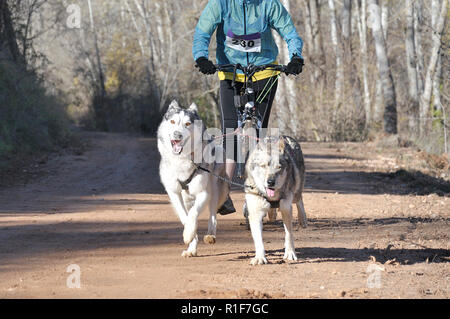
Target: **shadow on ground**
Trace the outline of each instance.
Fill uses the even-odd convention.
[[[165,244],[164,250],[171,249],[169,245],[173,245],[174,253],[179,254],[179,246],[183,246],[182,239],[182,225],[177,222],[74,222],[69,221],[49,224],[4,225],[0,226],[0,271],[8,269],[14,264],[24,265],[22,261],[27,260],[27,264],[34,258],[60,252],[94,252],[101,249],[146,247],[150,250]],[[338,247],[305,247],[296,249],[300,257],[298,263],[350,262],[355,261],[369,261],[373,256],[378,261],[383,263],[394,258],[399,264],[414,264],[428,261],[438,263],[449,262],[450,251],[445,249],[432,249],[425,247],[418,249],[377,249],[363,248],[359,249]],[[307,237],[323,230],[328,233],[330,228],[339,227],[342,236],[353,235],[349,229],[356,226],[362,231],[367,227],[392,225],[401,223],[405,224],[424,223],[448,223],[450,220],[436,221],[425,219],[399,218],[371,219],[350,219],[346,220],[332,219],[310,219],[310,227],[303,233]],[[254,255],[250,232],[238,225],[241,220],[225,220],[221,223],[219,232],[220,242],[215,246],[219,251],[223,249],[220,243],[240,242],[244,243],[249,247],[249,251],[220,252],[216,254],[202,255],[198,258],[204,258],[216,256],[234,256],[228,261],[233,261],[250,258]],[[277,237],[280,235],[268,235],[272,232],[284,232],[280,221],[265,227],[266,238]],[[281,259],[284,253],[283,249],[267,251],[268,257]],[[199,235],[201,239],[206,232],[207,226],[207,220],[201,220],[199,224]]]
[[[424,195],[435,194],[439,196],[450,196],[450,183],[441,178],[438,178],[415,171],[399,170],[391,173],[377,172],[367,172],[363,170],[356,170],[349,166],[345,166],[322,160],[354,159],[351,157],[327,154],[328,155],[305,154],[306,170],[306,175],[305,192],[322,193],[357,194],[374,195],[382,194],[403,195]],[[244,180],[235,177],[234,182],[243,184]],[[233,190],[238,190],[238,187],[232,187]],[[305,152],[309,152],[307,148]]]
[[[441,178],[437,178],[418,172],[413,172],[401,170],[391,173],[356,171],[330,171],[312,172],[307,170],[306,177],[305,192],[319,192],[349,194],[363,194],[374,195],[381,194],[404,195],[424,195],[435,194],[439,196],[450,196],[450,183]]]
[[[387,251],[376,249],[356,249],[336,247],[329,248],[319,247],[304,247],[296,249],[299,259],[296,263],[315,263],[338,262],[358,262],[371,261],[374,257],[377,262],[383,264],[389,261],[394,261],[402,265],[409,265],[426,262],[437,263],[449,263],[450,250],[440,249],[391,249]],[[266,253],[268,258],[282,258],[284,254],[284,248],[277,250],[268,250]],[[238,259],[248,259],[251,257],[241,257]]]

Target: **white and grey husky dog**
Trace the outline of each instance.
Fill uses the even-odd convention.
[[[284,259],[291,260],[297,260],[294,244],[294,239],[292,231],[292,203],[297,205],[299,221],[303,228],[307,226],[307,220],[302,198],[302,193],[305,181],[305,169],[302,151],[298,142],[290,137],[284,136],[280,138],[267,137],[261,141],[251,153],[246,164],[246,203],[249,215],[249,220],[252,236],[254,241],[256,254],[250,263],[254,265],[267,264],[262,235],[263,226],[262,222],[265,215],[270,211],[279,208],[282,214],[285,232],[285,250]]]
[[[187,109],[181,108],[177,102],[173,101],[170,105],[158,129],[158,148],[161,155],[160,170],[161,181],[181,222],[184,226],[183,237],[184,243],[189,247],[182,253],[182,257],[192,257],[197,255],[198,238],[197,234],[198,216],[208,206],[210,214],[207,235],[203,237],[205,243],[214,244],[216,240],[216,228],[217,224],[216,215],[217,210],[225,201],[229,193],[229,185],[222,180],[219,180],[216,176],[226,177],[225,164],[215,162],[206,163],[203,158],[203,153],[206,143],[203,139],[205,128],[201,121],[197,111],[197,107],[194,103]],[[198,168],[199,166],[214,173],[210,174]],[[200,153],[200,163],[193,162]],[[201,135],[194,138],[194,133]]]

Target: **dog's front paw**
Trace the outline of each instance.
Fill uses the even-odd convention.
[[[255,257],[250,261],[250,265],[254,266],[259,265],[268,264],[268,262],[266,258],[264,257]]]
[[[197,255],[197,251],[192,251],[186,250],[182,252],[181,256],[185,258],[196,257]]]
[[[184,243],[186,244],[190,244],[193,240],[195,238],[196,232],[196,221],[190,220],[188,220],[184,226],[183,237]]]
[[[295,251],[291,250],[286,250],[283,258],[284,260],[295,261],[297,260],[297,257]]]
[[[211,245],[216,243],[216,237],[213,235],[205,235],[203,239],[204,243],[208,244],[212,244]]]

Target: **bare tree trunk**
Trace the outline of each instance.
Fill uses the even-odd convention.
[[[351,52],[351,13],[352,5],[351,0],[343,0],[343,5],[341,11],[341,33],[342,45],[344,53],[346,69],[346,73],[349,73],[349,67],[351,64],[352,59]]]
[[[384,108],[384,118],[383,116],[384,131],[389,134],[397,134],[397,110],[395,88],[391,71],[387,55],[387,50],[381,23],[381,12],[378,0],[369,0],[369,10],[371,14],[371,26],[376,50],[377,64],[382,86],[385,107]]]
[[[335,0],[328,0],[330,11],[331,38],[334,51],[336,58],[336,69],[335,92],[335,104],[336,110],[341,103],[342,103],[343,91],[344,75],[344,71],[342,57],[342,51],[338,39],[336,19],[335,8]]]
[[[435,110],[442,110],[443,108],[441,98],[441,91],[442,69],[442,61],[441,52],[439,52],[435,75],[433,79],[433,104]],[[436,30],[438,20],[439,16],[439,12],[440,8],[439,9],[440,1],[438,0],[432,0],[432,7],[431,11],[432,19],[432,26],[433,30]]]
[[[169,72],[170,68],[174,65],[174,42],[172,28],[172,24],[170,20],[170,17],[167,6],[167,2],[163,2],[165,22],[164,24],[167,31],[168,45],[168,55],[166,63],[166,67],[163,78],[162,90],[161,95],[159,109],[161,113],[165,106],[167,100],[169,96],[171,85],[169,85],[169,77],[176,78],[175,73]]]
[[[127,0],[125,0],[125,5],[127,9],[128,14],[131,16],[133,24],[137,32],[138,42],[146,72],[147,79],[149,86],[157,92],[157,88],[154,87],[154,83],[152,73],[154,72],[154,68],[152,56],[151,44],[149,42],[149,54],[150,58],[148,58],[146,52],[144,44],[144,36],[141,37],[142,33],[143,33],[136,19],[134,12],[131,8]],[[147,39],[148,37],[149,30],[150,29],[146,28]]]
[[[367,35],[367,27],[366,0],[361,0],[361,6],[359,6],[359,1],[355,0],[357,15],[357,20],[360,43],[361,57],[362,71],[364,91],[364,103],[366,123],[366,127],[368,127],[372,121],[371,106],[371,101],[369,88],[368,75],[368,58]]]
[[[149,10],[145,7],[145,4],[143,0],[141,4],[137,1],[139,0],[134,0],[136,8],[138,9],[139,14],[140,14],[144,24],[145,29],[145,33],[147,37],[149,53],[149,59],[150,73],[154,73],[155,72],[154,59],[155,54],[154,53],[152,47],[153,49],[152,42],[152,35],[150,23],[148,13]]]
[[[278,79],[278,92],[277,96],[283,98],[279,102],[279,106],[283,105],[283,108],[279,107],[277,108],[278,114],[278,126],[281,132],[288,133],[286,129],[290,130],[295,136],[299,131],[297,113],[296,111],[297,107],[297,96],[295,88],[295,83],[293,79],[284,76]],[[279,54],[281,64],[286,64],[289,62],[290,58],[288,49],[282,38],[277,34],[275,34],[275,40],[279,49],[280,55]],[[281,2],[288,12],[290,9],[290,0],[281,0]]]
[[[442,43],[441,42],[442,34],[444,29],[445,23],[447,16],[447,8],[448,0],[443,0],[438,20],[437,19],[436,28],[432,35],[432,40],[431,55],[426,74],[425,81],[424,89],[423,93],[421,97],[420,114],[421,125],[420,126],[422,137],[426,132],[426,125],[427,121],[426,119],[429,115],[431,98],[433,85],[433,79]]]
[[[8,1],[0,1],[0,48],[4,46],[8,48],[9,53],[15,62],[20,62],[25,63],[24,58],[21,54],[17,42],[17,40],[12,20],[11,16],[11,12],[8,5]]]
[[[79,33],[81,43],[82,53],[85,57],[85,61],[88,67],[89,71],[92,81],[92,83],[96,83],[97,79],[95,68],[91,60],[90,56],[89,51],[86,47],[86,41],[85,30],[82,28],[80,28],[80,35]]]
[[[352,5],[351,0],[343,0],[343,6],[341,12],[341,30],[343,41],[344,51],[346,56],[351,59],[350,55],[351,35],[351,13]]]
[[[106,95],[105,85],[104,74],[103,74],[101,58],[98,43],[97,33],[94,21],[93,12],[91,2],[91,0],[87,0],[88,4],[90,20],[91,28],[92,31],[94,36],[94,44],[96,55],[98,72],[100,88],[100,97],[102,98],[102,102]]]
[[[441,97],[441,92],[442,72],[442,57],[440,52],[438,55],[438,59],[436,67],[436,71],[433,80],[433,105],[435,110],[442,110],[443,107]]]
[[[290,114],[294,115],[298,114],[297,109],[297,92],[295,84],[295,78],[281,77],[285,83],[287,92],[287,98]],[[295,136],[299,136],[298,135],[300,131],[299,122],[297,116],[290,116],[290,125],[292,129]],[[289,63],[290,59],[289,51],[286,44],[283,43],[283,48],[284,62],[285,64]],[[282,0],[282,3],[289,13],[290,10],[290,0]]]
[[[141,29],[137,23],[134,13],[134,12],[131,8],[128,2],[128,0],[124,0],[127,11],[131,18],[134,26],[136,30],[138,39],[138,42],[140,49],[142,57],[145,57],[146,55],[144,46],[142,38],[139,36],[142,34],[142,30]]]
[[[376,122],[381,122],[383,118],[384,110],[384,102],[382,81],[379,77],[376,82],[376,95],[374,109],[374,118]],[[382,31],[385,43],[387,42],[388,28],[388,17],[389,11],[387,5],[386,0],[380,0],[381,16],[381,23]]]
[[[306,0],[301,0],[301,4],[305,29],[305,39],[307,44],[305,48],[310,59],[312,66],[315,67],[315,60],[314,55],[315,57],[315,52],[313,42],[313,40],[311,22],[311,17],[308,2],[307,4]],[[311,85],[314,85],[315,81],[315,73],[313,72],[308,72],[310,76],[310,81]]]
[[[349,73],[351,91],[351,96],[354,102],[354,109],[358,117],[363,116],[363,111],[361,95],[361,84],[360,79],[358,75],[357,56],[352,39],[353,35],[352,30],[354,29],[352,25],[353,21],[352,16],[352,0],[344,0],[343,12],[342,16],[345,17],[342,23],[346,25],[342,27],[343,31],[343,38],[345,50],[345,56],[347,56],[347,61],[348,69],[347,73]]]
[[[380,0],[381,2],[381,23],[383,30],[383,35],[385,39],[386,42],[388,39],[389,15],[389,8],[387,4],[387,0]]]
[[[414,28],[414,14],[415,8],[412,0],[405,0],[406,11],[406,34],[405,38],[406,60],[406,66],[408,77],[408,83],[409,87],[408,94],[408,111],[410,118],[409,125],[413,132],[417,132],[418,121],[415,120],[418,118],[419,105],[418,78],[416,60],[416,54]]]
[[[422,92],[424,88],[424,80],[423,76],[424,72],[424,58],[422,46],[422,37],[423,15],[423,5],[422,0],[414,0],[414,36],[416,55],[416,60],[418,87],[419,92]]]
[[[135,5],[140,15],[144,25],[145,30],[145,34],[147,38],[148,52],[148,62],[146,63],[147,67],[147,75],[150,87],[152,91],[155,95],[157,100],[161,102],[161,92],[156,83],[155,78],[156,69],[155,66],[155,59],[161,56],[156,53],[155,45],[154,47],[153,42],[153,37],[151,29],[149,14],[149,10],[146,6],[144,0],[142,0],[139,4],[138,0],[134,0]],[[161,15],[157,15],[160,22],[162,23],[160,16]],[[161,62],[160,57],[159,59],[159,64]],[[126,1],[126,2],[128,6],[128,2]]]
[[[290,115],[288,110],[289,110],[287,95],[286,83],[283,78],[279,78],[277,90],[277,101],[278,101],[276,109],[277,117],[277,125],[281,132],[288,135],[287,129],[289,125],[289,119],[288,119]],[[274,34],[275,41],[279,49],[281,58],[283,57],[283,43],[281,38],[278,34]],[[284,59],[280,59],[280,63],[284,63]]]
[[[341,30],[344,53],[347,58],[347,59],[346,63],[348,61],[350,62],[352,58],[350,53],[351,49],[351,16],[352,4],[351,0],[343,0],[343,6],[341,12]]]
[[[316,80],[320,83],[321,88],[320,93],[323,90],[325,81],[326,73],[324,69],[325,63],[325,57],[320,29],[320,15],[319,11],[320,7],[318,0],[309,0],[309,8],[311,27],[312,39],[312,43],[314,47],[314,59],[316,68],[315,69],[315,76]]]
[[[419,98],[418,89],[417,70],[416,63],[416,54],[414,28],[414,9],[413,0],[406,0],[405,2],[407,12],[406,21],[406,30],[405,45],[406,53],[407,65],[409,88],[409,95],[412,100],[418,102]]]
[[[27,18],[25,25],[24,32],[23,30],[22,47],[22,55],[24,58],[25,63],[27,59],[28,43],[28,35],[30,32],[32,21],[32,17],[34,13],[36,4],[37,4],[37,0],[34,0],[29,4]]]

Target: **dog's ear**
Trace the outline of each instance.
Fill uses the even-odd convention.
[[[168,110],[168,111],[180,109],[180,107],[177,101],[175,100],[173,100],[170,104]]]
[[[263,151],[267,146],[267,144],[263,141],[259,141],[261,142],[258,142],[256,146],[256,150],[261,151]]]
[[[193,111],[198,112],[198,105],[197,107],[196,103],[192,103],[189,108],[189,110]]]

